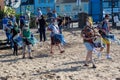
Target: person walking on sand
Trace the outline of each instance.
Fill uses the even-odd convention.
[[[40,36],[40,43],[42,40],[43,37],[45,39],[43,40],[45,43],[46,39],[46,22],[43,15],[40,16],[42,17],[38,19],[38,23],[40,26],[39,30]]]
[[[53,47],[54,45],[58,46],[58,47],[60,51],[60,53],[64,53],[65,52],[62,48],[61,43],[65,44],[64,43],[64,39],[62,35],[63,34],[60,34],[58,25],[55,24],[55,19],[53,17],[52,22],[48,27],[48,30],[52,31],[51,32],[51,36],[50,34],[51,38],[51,49],[50,53],[53,54],[54,52],[53,51]]]
[[[108,13],[107,15],[106,13],[105,18],[102,23],[102,26],[100,27],[102,27],[99,31],[99,32],[101,35],[103,39],[103,42],[106,46],[106,53],[107,51],[106,58],[108,59],[112,59],[110,55],[110,42],[109,38],[110,30],[109,17]],[[103,52],[104,47],[101,47],[99,55],[100,55],[99,58],[101,55],[102,50]]]
[[[29,28],[29,24],[26,23],[22,30],[22,34],[23,42],[23,60],[25,57],[25,50],[27,45],[29,55],[29,59],[32,59],[31,53],[31,49],[30,44],[31,44],[29,40],[31,37],[31,33]]]
[[[96,68],[96,66],[92,58],[92,53],[94,48],[93,39],[96,39],[94,38],[98,35],[96,35],[94,30],[92,26],[92,24],[88,16],[86,23],[86,25],[83,29],[81,33],[81,35],[83,38],[84,44],[87,50],[87,54],[84,66],[88,66],[88,61],[90,60],[91,61],[93,66],[92,67],[92,68]]]

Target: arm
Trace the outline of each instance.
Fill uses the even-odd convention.
[[[90,38],[85,37],[85,34],[83,30],[81,33],[81,37],[83,37],[83,39],[88,40],[95,38],[93,37],[88,37]]]

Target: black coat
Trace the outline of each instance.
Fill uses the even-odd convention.
[[[40,19],[38,19],[38,23],[40,27],[40,30],[45,30],[46,24],[46,22],[44,18]]]

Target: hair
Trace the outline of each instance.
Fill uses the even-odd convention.
[[[88,16],[90,17],[87,17],[87,21],[89,22],[91,26],[93,25],[93,21],[92,17]]]
[[[42,16],[41,14],[41,18],[44,18],[43,14]]]
[[[106,13],[105,18],[108,18],[109,16],[109,14],[107,14]]]

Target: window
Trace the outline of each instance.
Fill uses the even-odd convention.
[[[119,7],[118,3],[119,5],[119,1],[115,0],[112,1],[114,2],[107,0],[109,1],[103,1],[103,7],[107,7],[105,8],[109,7],[113,7],[111,6],[114,5],[114,7]]]
[[[107,2],[103,2],[103,6],[104,8],[108,8],[109,7],[109,3]]]
[[[44,0],[38,0],[38,3],[44,3],[46,1]]]
[[[46,0],[46,3],[50,3],[50,0]]]
[[[60,12],[60,6],[56,6],[56,11],[59,12]]]
[[[65,5],[64,7],[64,11],[67,12],[71,12],[71,5]]]

